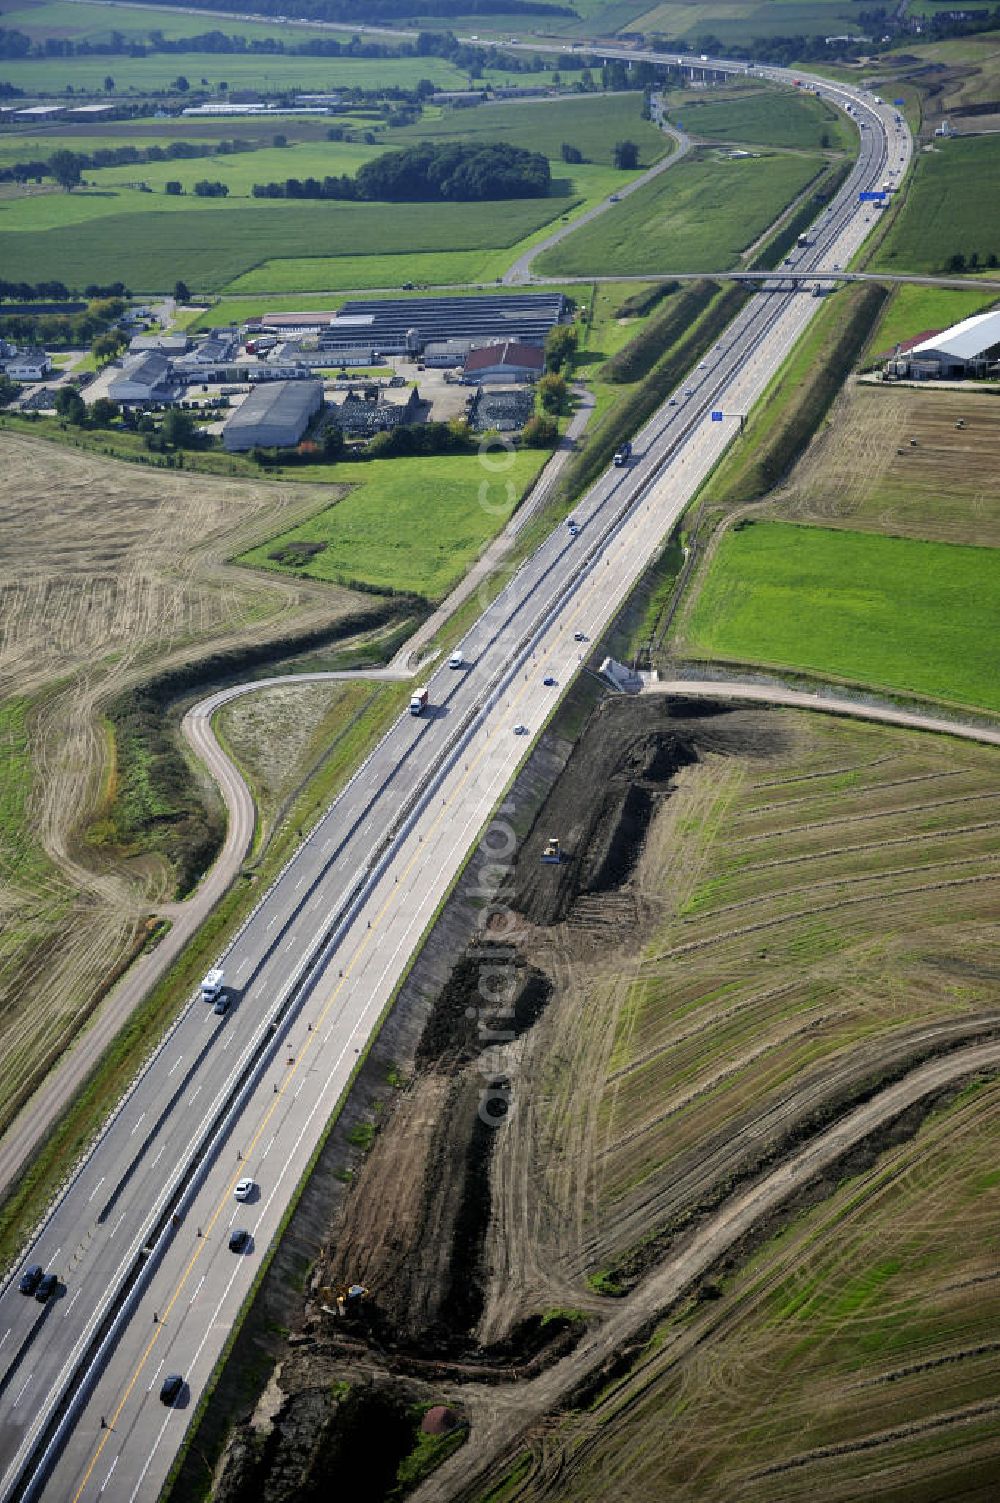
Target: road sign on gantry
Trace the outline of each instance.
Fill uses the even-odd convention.
[[[859,203],[874,202],[881,202],[885,196],[884,191],[865,191],[859,193],[858,199]]]
[[[714,422],[721,422],[724,418],[724,413],[720,410],[713,410],[711,413],[711,420]]]

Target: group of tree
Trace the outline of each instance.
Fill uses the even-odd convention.
[[[59,388],[56,393],[54,403],[57,415],[63,422],[80,428],[107,429],[120,417],[120,408],[116,403],[105,397],[99,398],[88,408],[76,386],[68,385]]]
[[[576,328],[570,324],[556,324],[550,330],[545,343],[545,360],[547,372],[558,375],[570,363],[577,347],[578,339]]]
[[[59,149],[47,158],[13,162],[0,170],[0,182],[25,182],[51,176],[63,186],[74,187],[81,181],[84,172],[110,167],[232,154],[255,150],[258,143],[236,138],[217,142],[174,141],[161,146],[155,144],[142,148],[129,145],[101,148],[88,152]]]
[[[982,257],[977,251],[973,251],[967,256],[962,252],[957,252],[950,257],[947,265],[946,270],[952,273],[961,273],[967,270],[975,271],[984,266],[990,269],[996,268],[998,264],[998,258],[997,253],[991,252]]]
[[[40,345],[49,348],[77,348],[90,345],[113,328],[125,308],[123,298],[96,298],[81,312],[67,314],[22,312],[5,315],[0,305],[0,336],[16,343]]]
[[[220,180],[201,179],[193,185],[193,191],[197,196],[206,197],[228,197],[229,185]]]
[[[490,200],[546,196],[550,183],[550,166],[544,155],[503,143],[457,143],[440,145],[422,144],[397,152],[386,153],[363,165],[354,177],[347,175],[297,179],[253,185],[253,197],[266,198],[372,200],[395,202]]]
[[[0,301],[28,302],[34,300],[64,300],[81,295],[79,291],[68,287],[60,280],[44,280],[34,284],[0,279]],[[111,284],[87,284],[82,290],[82,295],[88,299],[128,298],[130,294],[125,284],[119,281]]]

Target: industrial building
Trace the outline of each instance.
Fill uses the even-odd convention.
[[[544,369],[544,353],[540,347],[511,342],[503,342],[474,349],[467,356],[463,365],[461,380],[465,384],[473,384],[533,382],[538,380]]]
[[[912,345],[907,351],[899,347],[886,363],[886,374],[891,377],[915,379],[959,379],[996,374],[1000,361],[1000,308],[992,311],[972,316],[949,328]]]
[[[53,368],[53,362],[44,349],[36,347],[18,347],[0,338],[0,371],[12,380],[33,382],[45,380]]]
[[[418,358],[427,346],[453,340],[466,340],[473,344],[513,342],[541,347],[550,329],[565,317],[566,300],[562,293],[521,294],[347,301],[319,334],[320,347],[335,357],[338,350],[366,346],[383,355],[406,354]]]
[[[176,384],[172,374],[170,358],[157,351],[149,351],[126,358],[120,375],[114,377],[108,384],[108,397],[127,406],[149,404],[174,401],[176,393]]]
[[[323,401],[323,387],[320,381],[299,380],[258,384],[225,423],[222,436],[224,449],[232,452],[248,450],[252,448],[291,447],[298,443]]]

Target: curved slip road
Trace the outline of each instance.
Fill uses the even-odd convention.
[[[137,1008],[182,952],[235,878],[254,836],[255,814],[252,795],[237,770],[222,753],[206,721],[221,704],[244,693],[287,681],[287,677],[256,680],[212,696],[191,708],[182,721],[182,733],[196,755],[201,756],[215,777],[227,811],[226,838],[215,862],[188,900],[156,906],[155,915],[169,918],[172,926],[152,951],[137,958],[95,1012],[93,1019],[31,1098],[0,1140],[0,1196],[6,1191]],[[582,385],[573,386],[577,404],[559,444],[542,469],[527,498],[453,591],[400,649],[386,669],[290,676],[297,680],[326,679],[398,681],[412,676],[418,669],[412,661],[463,602],[500,566],[525,526],[541,510],[594,412],[594,396]]]
[[[431,713],[401,716],[321,819],[251,914],[223,957],[233,1001],[222,1017],[193,997],[39,1231],[29,1255],[62,1276],[62,1297],[41,1309],[9,1287],[0,1291],[0,1501],[46,1496],[64,1503],[94,1503],[103,1496],[138,1503],[155,1499],[192,1414],[305,1167],[421,936],[570,679],[580,670],[588,642],[599,638],[738,429],[735,421],[710,422],[709,411],[746,412],[759,398],[817,311],[817,300],[790,294],[751,298],[688,380],[636,435],[632,467],[608,470],[577,503],[578,537],[559,527],[527,558],[461,642],[467,667],[456,673],[443,666],[429,677]],[[822,83],[823,92],[841,103],[851,100],[870,122],[845,188],[818,221],[812,262],[849,261],[868,233],[853,198],[884,171],[890,139],[908,157],[909,136],[894,127],[891,112],[842,86]],[[182,1372],[188,1386],[180,1407],[163,1410],[156,1400],[161,1372]],[[234,1203],[232,1189],[240,1176],[251,1175],[261,1189],[250,1205]],[[227,1231],[235,1222],[252,1234],[248,1252],[230,1252]]]

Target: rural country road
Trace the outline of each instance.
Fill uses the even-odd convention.
[[[560,227],[545,238],[525,251],[511,266],[502,278],[504,285],[513,285],[536,280],[531,273],[531,266],[535,258],[584,226],[614,208],[614,201],[609,197]],[[662,98],[657,94],[651,97],[651,117],[664,133],[672,138],[677,148],[615,193],[615,200],[622,201],[677,164],[689,152],[692,142],[686,135],[666,122],[662,115]]]
[[[516,1456],[525,1452],[524,1430],[553,1412],[586,1376],[618,1355],[652,1320],[666,1312],[695,1281],[707,1274],[724,1254],[767,1217],[780,1210],[791,1195],[830,1170],[845,1153],[929,1095],[979,1072],[1000,1070],[1000,1041],[992,1040],[960,1049],[924,1064],[882,1090],[819,1135],[758,1182],[733,1196],[628,1296],[607,1302],[607,1317],[584,1335],[572,1352],[535,1378],[491,1387],[480,1393],[468,1383],[453,1397],[472,1421],[469,1441],[413,1494],[414,1503],[455,1503],[482,1497],[485,1490],[498,1484]]]
[[[737,700],[779,705],[846,716],[928,732],[944,734],[992,745],[1000,745],[1000,729],[955,721],[931,715],[923,711],[859,703],[823,690],[812,692],[741,682],[737,680],[679,679],[646,681],[644,691],[699,698]]]

